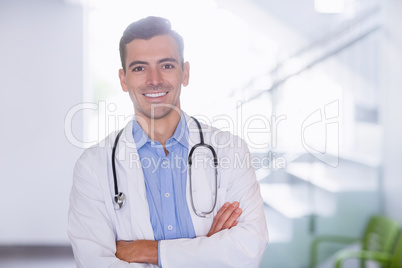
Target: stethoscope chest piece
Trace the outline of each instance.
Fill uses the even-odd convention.
[[[120,192],[118,194],[114,196],[114,209],[118,210],[122,208],[121,207],[125,204],[126,198],[124,193]]]

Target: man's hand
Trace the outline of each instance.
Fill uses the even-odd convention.
[[[134,241],[116,241],[116,257],[122,260],[130,263],[134,262],[139,263],[149,263],[153,264],[158,265],[158,241],[146,240],[138,240]]]
[[[229,229],[237,225],[238,221],[237,220],[241,214],[243,212],[242,211],[239,207],[239,203],[234,201],[231,205],[229,202],[226,202],[221,208],[215,217],[210,230],[207,236],[209,237],[218,232],[225,229]]]
[[[134,241],[116,241],[116,257],[124,261],[131,263],[149,263],[153,264],[158,265],[158,242],[150,240],[138,240]],[[218,232],[225,229],[229,229],[237,225],[239,216],[241,215],[242,211],[239,207],[239,203],[234,201],[231,205],[228,201],[221,208],[215,217],[210,230],[207,236],[209,237]]]

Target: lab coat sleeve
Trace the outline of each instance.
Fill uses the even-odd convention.
[[[228,230],[223,230],[210,237],[198,237],[190,239],[164,240],[160,242],[160,255],[162,268],[178,267],[258,267],[260,263],[268,242],[268,232],[263,207],[263,201],[260,192],[259,185],[256,179],[254,170],[251,164],[251,157],[247,147],[242,140],[240,148],[233,148],[224,154],[230,154],[232,161],[232,165],[229,171],[223,172],[225,176],[230,176],[228,182],[225,201],[239,201],[241,207],[243,212],[239,220],[238,225]]]
[[[77,162],[74,171],[74,178],[70,196],[70,205],[68,221],[68,233],[72,246],[77,267],[93,268],[111,267],[115,268],[144,267],[144,264],[130,264],[120,260],[115,256],[116,248],[116,241],[112,223],[106,207],[99,181],[92,169],[93,165],[91,156],[97,148],[91,148],[85,151]]]

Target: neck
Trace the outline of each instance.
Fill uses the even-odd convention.
[[[153,140],[157,141],[162,144],[164,148],[168,139],[172,137],[180,120],[181,114],[173,111],[168,114],[168,115],[164,117],[159,119],[155,119],[147,118],[142,117],[141,120],[138,120],[138,117],[136,117],[139,124],[146,134]]]

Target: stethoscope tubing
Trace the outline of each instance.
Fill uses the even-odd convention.
[[[115,140],[112,152],[112,168],[114,180],[114,187],[115,195],[118,195],[117,176],[116,171],[115,161],[116,157],[115,156],[116,152],[116,148],[120,137],[124,129],[124,128],[120,130]]]
[[[192,207],[194,212],[197,216],[202,217],[204,218],[209,216],[214,210],[216,206],[217,200],[217,191],[218,185],[217,187],[218,181],[217,183],[218,170],[217,172],[218,163],[217,156],[215,151],[212,146],[209,145],[204,143],[204,139],[201,126],[197,119],[193,117],[191,117],[196,123],[199,131],[200,137],[200,142],[192,147],[189,153],[188,160],[189,167],[189,171],[190,195]],[[197,210],[194,203],[193,196],[193,192],[192,177],[191,173],[192,159],[193,154],[195,150],[196,149],[200,147],[204,147],[209,149],[212,153],[214,159],[215,181],[215,192],[213,206],[211,210],[206,212],[202,212]]]
[[[218,161],[216,152],[212,146],[208,144],[205,144],[201,126],[199,122],[195,117],[191,117],[196,123],[199,131],[200,137],[200,142],[192,147],[189,153],[188,160],[189,175],[190,189],[190,195],[192,207],[194,212],[197,216],[205,218],[209,216],[213,212],[215,208],[217,203],[218,177]],[[214,159],[215,179],[215,189],[214,200],[212,209],[206,212],[198,211],[195,207],[192,191],[193,186],[191,170],[192,162],[192,157],[195,150],[200,147],[204,147],[210,150],[212,154]],[[115,140],[112,152],[112,167],[114,187],[115,196],[114,197],[115,209],[120,209],[124,205],[125,201],[125,197],[124,193],[118,191],[117,175],[115,162],[117,157],[115,156],[118,142],[122,133],[123,133],[124,128],[119,131],[119,132]]]

